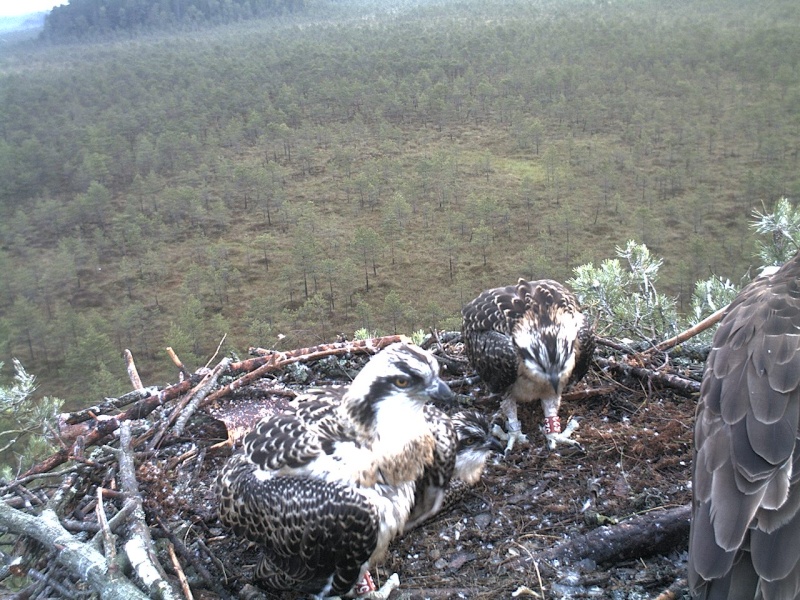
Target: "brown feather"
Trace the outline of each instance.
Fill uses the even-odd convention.
[[[564,387],[581,379],[589,369],[594,349],[594,335],[591,325],[581,312],[576,297],[560,283],[550,280],[527,281],[520,279],[516,285],[495,288],[484,291],[462,308],[462,336],[466,354],[470,362],[492,392],[508,395],[512,414],[518,401],[548,400],[557,404]]]
[[[693,512],[688,561],[690,586],[693,596],[701,598],[796,598],[800,592],[800,464],[800,302],[800,255],[795,256],[773,275],[756,279],[737,296],[720,324],[707,363],[696,414],[693,474]]]

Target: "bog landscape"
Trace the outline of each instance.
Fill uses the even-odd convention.
[[[182,575],[197,598],[258,597],[249,584],[259,553],[228,536],[214,515],[213,479],[230,451],[231,411],[253,415],[290,399],[309,385],[348,382],[363,364],[362,340],[405,334],[433,350],[461,404],[496,412],[498,403],[469,369],[459,337],[461,307],[482,290],[526,279],[550,278],[592,291],[590,266],[627,258],[645,246],[657,266],[646,286],[662,318],[623,327],[610,311],[592,311],[601,344],[589,374],[565,398],[562,417],[579,416],[582,451],[549,453],[537,428],[541,413],[520,415],[532,442],[488,464],[482,480],[456,507],[394,542],[378,578],[399,573],[401,585],[391,598],[605,597],[630,599],[683,594],[694,409],[708,338],[675,348],[653,348],[714,310],[695,284],[712,278],[732,294],[762,268],[754,222],[800,192],[800,5],[791,0],[702,2],[545,0],[326,1],[74,0],[47,17],[43,31],[6,33],[0,39],[0,363],[0,388],[14,385],[15,364],[35,376],[35,389],[2,412],[3,498],[14,509],[46,508],[82,543],[114,554],[119,531],[152,537],[175,590]],[[5,536],[2,556],[25,555],[31,560],[0,583],[25,597],[82,597],[86,587],[67,566],[52,563],[55,544]],[[237,385],[272,350],[281,364]],[[612,555],[597,552],[597,533],[611,538]],[[176,430],[176,420],[201,390],[202,395]],[[223,360],[239,369],[207,376]],[[652,537],[655,522],[671,534]]]

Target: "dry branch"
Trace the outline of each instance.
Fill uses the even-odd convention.
[[[637,516],[612,526],[601,526],[584,535],[576,537],[548,550],[527,556],[520,556],[505,565],[508,569],[528,569],[535,563],[551,564],[557,562],[562,565],[575,563],[588,559],[598,564],[620,562],[628,559],[668,553],[673,549],[687,543],[689,532],[691,506],[687,504],[679,507]]]
[[[149,528],[146,523],[142,499],[136,479],[130,428],[128,421],[121,424],[120,437],[119,471],[122,489],[128,497],[128,502],[133,503],[133,508],[130,525],[130,537],[124,545],[126,554],[139,578],[152,596],[165,600],[177,600],[178,596],[174,592],[166,579],[166,575],[157,558]]]
[[[393,335],[379,338],[349,342],[340,342],[299,349],[288,352],[278,352],[256,348],[250,348],[250,354],[262,354],[257,358],[249,359],[244,361],[231,363],[229,369],[230,374],[242,373],[246,374],[208,396],[199,406],[206,406],[260,378],[266,373],[279,370],[292,363],[316,360],[330,356],[340,356],[348,354],[373,354],[393,343],[409,340],[403,335]]]
[[[147,395],[126,411],[114,416],[100,415],[94,418],[71,425],[65,419],[59,418],[59,422],[64,424],[60,428],[59,434],[60,440],[64,445],[62,449],[29,469],[22,477],[45,473],[69,460],[75,456],[74,444],[68,445],[82,438],[81,446],[86,447],[94,445],[117,430],[122,422],[133,419],[143,418],[170,399],[174,399],[191,388],[193,380],[186,380],[180,383],[170,386],[157,393]]]
[[[30,536],[48,547],[58,549],[54,558],[56,562],[69,570],[74,577],[89,584],[93,590],[97,592],[103,600],[148,600],[144,594],[122,575],[115,573],[109,573],[108,565],[104,557],[93,546],[78,541],[62,527],[55,512],[47,507],[39,516],[33,516],[10,507],[4,502],[0,502],[0,524],[11,533]]]
[[[600,367],[613,373],[629,376],[648,381],[654,381],[679,391],[684,394],[691,395],[698,393],[700,389],[700,383],[694,380],[684,378],[674,374],[668,373],[664,373],[641,367],[637,367],[618,362],[600,357],[595,357],[595,361]]]
[[[231,363],[231,373],[248,372],[269,362],[274,358],[278,369],[294,362],[305,362],[335,355],[339,356],[349,354],[374,354],[393,343],[409,341],[407,337],[402,335],[390,335],[377,338],[353,341],[338,342],[297,349],[285,352],[281,352],[259,348],[250,348],[249,353],[259,357],[239,362]]]
[[[714,325],[722,319],[730,305],[726,305],[692,327],[667,340],[661,342],[646,352],[659,351],[664,351],[674,347],[684,342]]]
[[[191,417],[205,398],[210,394],[213,387],[217,385],[220,377],[229,370],[231,359],[224,358],[194,389],[184,410],[181,410],[175,422],[174,430],[176,435],[181,435],[186,425]]]
[[[142,389],[143,387],[139,374],[134,361],[133,356],[129,349],[125,349],[124,354],[126,362],[127,370],[133,389],[136,390]]]
[[[62,430],[68,425],[72,425],[95,418],[97,415],[106,414],[122,408],[135,402],[141,401],[160,393],[156,385],[135,390],[117,398],[105,398],[103,402],[76,412],[62,413],[59,416],[59,429]]]

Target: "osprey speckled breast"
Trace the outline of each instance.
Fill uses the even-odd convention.
[[[447,415],[425,404],[431,400],[449,400],[453,394],[438,375],[438,365],[432,354],[408,344],[393,344],[372,358],[349,386],[315,390],[297,403],[297,407],[262,420],[245,438],[242,451],[231,458],[218,479],[220,521],[263,548],[263,558],[255,574],[260,583],[274,590],[292,590],[320,597],[350,593],[368,579],[368,567],[383,559],[391,540],[403,531],[411,515],[422,521],[439,508],[444,490],[423,492],[423,485],[446,487],[454,468],[456,435]]]
[[[468,360],[493,392],[506,395],[501,407],[508,421],[509,449],[517,439],[524,439],[517,416],[517,402],[542,401],[545,419],[545,432],[551,449],[558,443],[576,443],[568,438],[576,423],[562,432],[558,415],[561,394],[566,386],[581,379],[589,369],[594,349],[594,334],[588,319],[581,313],[577,300],[567,288],[553,280],[528,281],[520,279],[516,285],[485,290],[462,309],[462,336]]]

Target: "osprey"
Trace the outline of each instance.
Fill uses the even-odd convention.
[[[457,438],[457,453],[451,485],[458,482],[463,482],[469,486],[475,485],[483,473],[487,459],[494,452],[499,452],[503,450],[503,446],[493,433],[488,420],[484,414],[473,410],[463,410],[455,413],[451,416]]]
[[[446,436],[442,435],[437,444],[437,454],[441,456],[436,467],[427,469],[424,475],[416,484],[415,503],[412,515],[406,526],[406,531],[419,526],[440,512],[453,507],[480,478],[491,453],[502,451],[503,446],[498,438],[492,433],[489,422],[483,414],[473,410],[462,410],[454,413],[447,419],[452,425],[447,427]],[[444,469],[449,473],[449,482],[440,475]],[[454,441],[455,453],[449,450]]]
[[[415,520],[423,520],[438,511],[456,460],[456,433],[445,414],[425,404],[430,400],[449,400],[453,394],[438,374],[438,365],[432,354],[406,343],[391,345],[371,359],[348,387],[313,391],[299,406],[264,419],[244,438],[243,452],[233,456],[222,470],[218,482],[220,520],[239,534],[260,545],[264,555],[254,574],[269,589],[295,591],[322,597],[334,594],[362,593],[373,588],[367,568],[383,558],[392,539],[402,532],[413,512]],[[425,480],[426,491],[417,484]]]
[[[796,255],[771,276],[759,277],[744,288],[730,305],[717,330],[703,376],[694,429],[693,498],[688,564],[689,584],[693,596],[699,598],[739,598],[788,599],[800,597],[800,449],[798,427],[800,416],[800,255]]]
[[[594,348],[594,335],[588,319],[580,312],[576,297],[560,283],[550,280],[527,281],[520,279],[516,285],[486,290],[462,309],[463,322],[462,337],[468,359],[492,392],[505,395],[500,407],[507,419],[509,451],[516,440],[526,441],[517,416],[517,402],[541,401],[544,413],[546,438],[550,449],[563,442],[578,445],[569,437],[578,424],[573,419],[562,432],[558,413],[562,392],[568,383],[578,381],[588,370]]]

